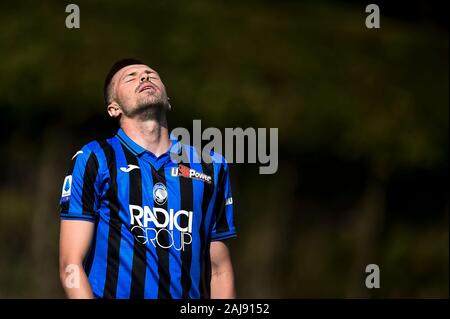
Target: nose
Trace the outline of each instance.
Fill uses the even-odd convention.
[[[145,73],[142,73],[140,77],[140,82],[149,81],[149,74]]]

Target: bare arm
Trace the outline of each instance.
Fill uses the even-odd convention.
[[[211,268],[211,299],[230,299],[235,298],[234,274],[230,256],[228,247],[224,242],[220,241],[213,241],[210,246]]]
[[[95,224],[91,222],[75,220],[61,220],[60,229],[60,255],[59,259],[60,271],[60,279],[63,287],[68,298],[73,299],[90,299],[94,297],[86,274],[82,264],[85,257],[90,247],[93,236]]]

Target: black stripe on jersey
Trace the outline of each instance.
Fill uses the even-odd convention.
[[[184,249],[180,250],[181,260],[182,264],[181,273],[182,299],[190,299],[189,292],[192,284],[191,279],[190,271],[191,267],[192,255],[192,243],[184,246]],[[192,178],[179,177],[180,187],[180,209],[187,211],[193,211],[193,182]],[[182,214],[180,217],[180,227],[188,227],[188,219],[186,215]],[[185,166],[190,168],[189,161],[184,151],[182,153],[182,162]],[[197,236],[194,233],[193,236]],[[200,229],[200,233],[202,232]]]
[[[121,233],[121,223],[119,217],[119,206],[117,190],[117,183],[116,176],[117,172],[116,167],[116,160],[114,150],[110,144],[105,139],[99,142],[99,143],[105,155],[107,162],[110,178],[110,184],[106,194],[109,204],[110,214],[108,238],[107,265],[106,270],[106,276],[103,297],[108,299],[115,298],[117,289],[119,264]]]
[[[134,227],[131,231],[134,236],[134,242],[132,266],[130,295],[130,299],[143,299],[144,295],[146,271],[146,248],[145,244],[141,243],[137,240],[137,236],[142,236],[142,229],[138,227]],[[142,207],[142,178],[140,169],[136,169],[129,172],[129,201],[130,205],[137,205]],[[132,164],[133,165],[139,166],[138,160],[134,154],[125,147],[121,147],[123,148],[128,165]]]
[[[76,158],[72,160],[68,171],[67,172],[66,176],[72,175],[74,167],[75,167],[76,159]],[[62,211],[66,211],[66,213],[69,209],[70,201],[68,200],[64,202],[60,205]]]
[[[89,157],[86,164],[83,178],[82,199],[82,205],[83,215],[94,215],[95,193],[95,181],[97,177],[99,165],[96,155],[92,152]]]
[[[158,288],[158,299],[171,299],[172,297],[170,291],[170,280],[169,257],[169,253],[168,248],[164,248],[160,247],[157,242],[156,247],[156,251],[158,258],[158,273],[159,277]],[[163,184],[167,188],[164,169],[163,165],[157,172],[153,166],[149,164],[151,168],[152,173],[153,185],[159,182]],[[158,241],[161,245],[165,247],[169,246],[169,239],[167,231],[159,231],[158,236]],[[154,207],[161,207],[167,211],[167,200],[162,206],[155,201],[154,202]],[[156,214],[156,217],[159,223],[163,223],[165,221],[161,219],[161,214]]]
[[[132,154],[136,155],[138,154],[134,151],[133,150],[133,149],[124,139],[120,137],[121,136],[117,134],[116,136],[128,149]]]
[[[69,209],[69,205],[70,201],[69,200],[65,200],[67,201],[62,202],[60,206],[61,207],[61,211],[63,211],[67,212]],[[65,218],[71,218],[68,215],[66,216],[63,217]],[[88,220],[92,220],[90,217]]]
[[[224,186],[225,188],[225,173],[224,168],[222,165],[218,175],[217,194],[214,206],[214,210],[216,226],[216,233],[226,232],[229,231],[229,227],[226,216],[225,209],[225,200],[224,195],[225,191]]]
[[[91,243],[90,249],[84,261],[83,266],[85,270],[86,275],[89,277],[91,270],[96,250],[97,234],[98,225],[99,219],[97,218],[95,222],[95,230],[93,235],[93,239]]]
[[[214,186],[214,170],[212,160],[209,154],[203,154],[209,157],[208,163],[202,162],[202,167],[203,173],[212,177],[212,181],[211,184],[204,183],[204,186],[202,202],[202,218],[200,228],[200,236],[201,248],[200,253],[201,259],[200,280],[199,287],[200,291],[200,295],[202,299],[206,299],[210,298],[210,283],[211,277],[209,257],[209,247],[206,242],[205,236],[208,232],[205,225],[205,220],[207,211],[213,194]]]

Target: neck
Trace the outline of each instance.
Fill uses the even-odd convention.
[[[165,114],[157,118],[147,119],[143,121],[137,118],[121,118],[121,127],[127,136],[128,136],[139,145],[158,156],[168,151],[171,145],[169,135]]]

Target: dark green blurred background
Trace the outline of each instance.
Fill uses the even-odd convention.
[[[72,155],[84,144],[93,139],[114,135],[117,125],[108,118],[102,100],[102,83],[107,70],[116,59],[132,56],[145,60],[160,73],[167,87],[173,109],[169,118],[170,128],[181,126],[191,129],[193,119],[202,119],[202,127],[279,127],[279,171],[273,175],[259,175],[256,164],[233,164],[231,169],[238,238],[232,242],[232,255],[236,273],[238,296],[247,298],[346,297],[449,297],[448,181],[449,145],[449,80],[447,11],[436,2],[418,1],[413,2],[379,1],[381,12],[381,29],[366,29],[365,2],[354,1],[168,1],[76,1],[81,10],[81,29],[65,29],[65,2],[18,1],[0,4],[0,150],[0,298],[42,298],[63,297],[58,274],[58,203],[63,179]],[[381,271],[381,289],[369,291],[365,286],[365,265],[377,263]]]

